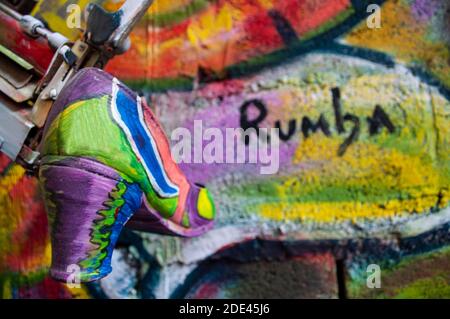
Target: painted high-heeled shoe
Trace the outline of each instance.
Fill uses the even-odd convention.
[[[188,237],[201,235],[212,227],[215,216],[215,207],[210,195],[205,187],[190,182],[172,159],[169,144],[162,130],[151,111],[136,94],[110,75],[98,69],[88,68],[80,71],[63,90],[51,110],[44,132],[44,139],[40,148],[42,156],[39,176],[52,231],[52,263],[50,273],[56,279],[64,281],[76,270],[81,282],[97,280],[107,275],[111,270],[111,259],[114,246],[123,227],[134,214],[139,211],[133,224],[136,228],[159,233]]]

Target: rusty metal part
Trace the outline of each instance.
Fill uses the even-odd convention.
[[[37,80],[34,75],[33,72],[25,69],[4,55],[5,54],[0,53],[0,91],[5,94],[16,102],[20,103],[31,99],[37,86]]]

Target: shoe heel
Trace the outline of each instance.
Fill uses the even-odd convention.
[[[39,170],[39,177],[50,222],[52,250],[52,262],[50,272],[51,276],[57,280],[68,282],[78,279],[79,282],[88,282],[97,280],[106,276],[111,272],[111,257],[119,235],[124,225],[141,204],[142,193],[138,185],[128,183],[114,170],[98,162],[83,158],[59,157],[47,157],[42,160],[42,164]]]

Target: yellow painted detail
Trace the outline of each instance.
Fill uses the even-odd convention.
[[[213,220],[215,216],[215,208],[212,199],[208,190],[204,188],[202,189],[201,189],[198,196],[197,207],[198,213],[202,218],[210,220]]]

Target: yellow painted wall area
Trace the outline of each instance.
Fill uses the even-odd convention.
[[[428,212],[432,208],[445,208],[450,200],[448,188],[441,188],[439,171],[430,164],[425,164],[417,157],[405,155],[393,149],[383,150],[373,145],[361,143],[357,145],[341,158],[337,158],[335,151],[340,142],[317,136],[310,139],[299,147],[296,159],[300,162],[310,162],[317,163],[314,168],[309,169],[304,174],[288,179],[277,188],[280,198],[280,204],[265,204],[260,207],[262,216],[277,220],[289,219],[294,220],[322,222],[333,222],[347,220],[357,221],[367,219],[373,219]],[[337,200],[328,192],[330,187],[337,189],[346,190],[351,194],[348,200]],[[318,201],[301,201],[301,197],[321,192],[324,196]],[[388,198],[382,196],[389,192],[395,192],[398,198]],[[291,201],[291,197],[299,198],[299,201]],[[449,179],[443,179],[445,187]],[[438,201],[439,196],[443,196],[442,200]]]

